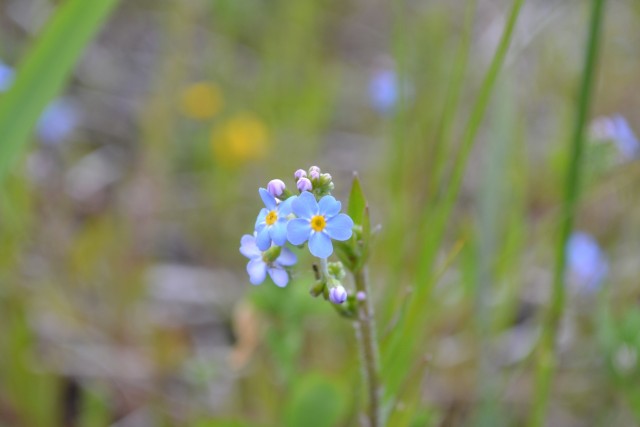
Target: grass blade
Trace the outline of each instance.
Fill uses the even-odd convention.
[[[397,332],[388,345],[382,367],[389,369],[386,380],[390,396],[393,395],[403,381],[406,368],[409,364],[408,359],[412,358],[418,344],[422,343],[425,320],[430,312],[424,308],[434,281],[430,278],[437,252],[444,238],[447,223],[460,190],[467,161],[486,111],[496,82],[512,39],[514,29],[524,0],[514,0],[497,50],[484,80],[464,133],[460,151],[457,157],[450,183],[444,196],[439,200],[435,209],[427,212],[421,225],[421,230],[430,230],[420,251],[421,263],[416,274],[415,289],[407,309],[396,327]]]
[[[84,0],[68,0],[59,7],[19,66],[16,81],[0,101],[0,182],[4,179],[25,146],[32,130],[45,107],[60,91],[88,42],[92,39],[118,1],[113,0],[88,1]]]
[[[535,427],[543,425],[546,415],[552,379],[555,371],[556,357],[554,350],[559,323],[564,311],[565,301],[565,286],[564,281],[566,262],[566,253],[565,248],[572,229],[579,196],[583,146],[585,135],[585,128],[590,108],[595,77],[595,70],[597,62],[604,5],[604,0],[593,0],[588,42],[579,96],[577,102],[577,112],[571,145],[571,155],[567,169],[565,189],[565,195],[562,207],[562,213],[556,252],[556,262],[553,279],[553,285],[550,305],[544,319],[543,330],[538,350],[532,413],[529,425]]]

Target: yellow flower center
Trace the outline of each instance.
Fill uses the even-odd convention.
[[[316,215],[311,218],[311,226],[314,231],[318,232],[322,231],[325,227],[326,225],[326,221],[324,216],[322,215]]]
[[[277,221],[278,217],[276,211],[270,211],[267,215],[265,219],[265,221],[267,225],[271,225],[275,223]]]

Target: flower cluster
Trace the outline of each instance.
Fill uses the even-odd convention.
[[[240,252],[250,260],[247,269],[251,283],[255,285],[262,283],[268,274],[277,286],[284,287],[289,283],[289,274],[287,269],[295,264],[297,260],[295,255],[286,245],[302,247],[306,242],[312,255],[319,258],[323,269],[322,292],[332,303],[341,304],[347,300],[348,294],[340,282],[341,267],[334,266],[329,272],[327,260],[334,252],[332,240],[345,241],[352,237],[354,222],[349,216],[341,212],[342,204],[331,195],[334,185],[331,174],[322,173],[319,167],[313,166],[307,171],[299,169],[294,174],[298,194],[292,194],[281,179],[272,179],[265,188],[260,188],[258,192],[264,204],[257,217],[253,235],[244,235],[241,240]]]

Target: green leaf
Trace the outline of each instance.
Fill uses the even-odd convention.
[[[319,374],[312,374],[301,379],[296,386],[293,395],[287,403],[285,410],[285,427],[331,427],[339,425],[346,412],[348,396],[339,384]]]
[[[366,207],[367,203],[359,181],[358,175],[354,173],[353,181],[349,199],[348,209],[347,214],[351,217],[355,224],[362,225],[364,216],[364,211]]]
[[[59,93],[84,49],[118,2],[118,0],[101,0],[97,1],[77,0],[66,0],[57,10],[19,65],[15,82],[0,101],[0,181],[1,183],[26,145],[31,132],[48,103]]]
[[[355,233],[351,240],[356,253],[358,254],[354,265],[350,270],[355,272],[361,269],[367,262],[369,255],[369,250],[371,238],[371,224],[368,206],[365,206],[363,213],[362,225],[358,233]]]

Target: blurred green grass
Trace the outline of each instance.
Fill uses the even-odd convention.
[[[15,86],[0,95],[0,356],[0,426],[186,425],[191,426],[356,426],[364,398],[352,327],[307,293],[312,274],[301,274],[283,291],[268,283],[252,288],[237,250],[240,235],[250,232],[258,206],[257,188],[276,176],[289,181],[294,170],[316,164],[333,175],[340,198],[346,200],[352,170],[359,170],[374,222],[382,226],[373,244],[371,271],[382,351],[389,426],[523,425],[530,417],[535,360],[532,356],[550,294],[565,171],[588,20],[588,2],[552,4],[494,1],[443,2],[215,1],[157,3],[143,0],[123,2],[101,30],[113,1],[94,7],[79,1],[66,0],[39,34],[27,31],[37,16],[0,3],[0,35],[13,43],[0,46],[1,60],[18,65]],[[569,291],[558,333],[558,362],[549,398],[548,425],[631,425],[639,420],[637,316],[638,203],[633,189],[640,177],[636,160],[621,164],[606,159],[601,145],[586,144],[583,198],[577,207],[576,226],[597,236],[610,260],[610,273],[601,291],[591,296]],[[623,113],[637,132],[639,102],[630,89],[639,83],[640,11],[632,0],[608,4],[592,116]],[[79,129],[65,142],[49,146],[31,135],[41,112],[67,82],[64,93],[75,98],[86,115]],[[367,80],[382,62],[398,74],[399,99],[395,110],[381,115],[368,103]],[[302,267],[312,262],[300,253]]]

